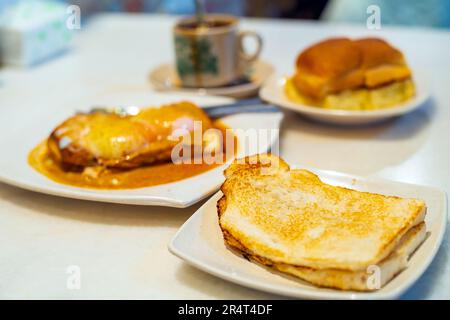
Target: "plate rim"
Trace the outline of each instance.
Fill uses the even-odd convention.
[[[441,219],[443,223],[440,224],[436,238],[436,244],[428,253],[425,260],[420,266],[418,270],[412,275],[404,285],[395,287],[389,291],[385,292],[379,290],[371,292],[343,291],[335,289],[330,292],[317,292],[302,288],[298,291],[290,293],[286,291],[271,287],[262,283],[241,278],[236,278],[229,275],[229,273],[218,268],[208,265],[196,258],[193,258],[177,248],[176,241],[179,236],[183,233],[185,228],[204,213],[205,208],[213,201],[217,201],[222,194],[220,190],[213,195],[185,221],[172,238],[168,245],[168,250],[173,254],[187,263],[209,274],[234,283],[243,286],[269,293],[274,293],[284,297],[315,299],[344,299],[355,300],[378,299],[393,299],[397,298],[411,288],[430,266],[442,244],[445,234],[448,221],[448,197],[445,191],[435,187],[387,179],[374,176],[360,176],[336,171],[319,169],[307,168],[317,174],[334,175],[346,179],[356,179],[363,181],[374,183],[384,183],[393,184],[411,187],[418,187],[425,188],[435,193],[440,195],[439,200],[443,206]],[[298,166],[292,165],[291,168],[304,168],[304,166]]]
[[[94,202],[120,204],[150,206],[159,206],[179,208],[186,208],[206,198],[215,192],[216,188],[214,187],[203,195],[194,199],[189,198],[177,199],[165,196],[153,195],[144,196],[140,195],[127,195],[116,198],[99,193],[100,194],[90,193],[91,192],[82,193],[86,190],[93,191],[107,191],[112,193],[127,190],[134,190],[132,189],[120,189],[116,190],[102,189],[84,188],[61,184],[52,180],[50,181],[59,185],[50,185],[42,188],[38,183],[34,184],[27,183],[20,179],[12,179],[4,175],[0,171],[0,182],[18,188],[37,193],[70,199],[89,201]],[[224,164],[204,173],[219,169],[226,165],[228,162]],[[60,188],[59,186],[74,188],[66,191],[64,188]],[[202,174],[183,179],[183,181],[191,179]],[[177,182],[173,182],[165,184],[155,186],[169,185]],[[152,186],[137,189],[143,190],[141,189],[151,188]],[[149,203],[144,203],[146,201]]]
[[[324,117],[337,117],[351,119],[356,119],[361,118],[365,120],[387,118],[409,113],[425,104],[429,100],[431,99],[430,80],[427,74],[421,70],[414,70],[414,79],[420,78],[420,81],[414,80],[419,84],[418,89],[424,93],[393,107],[383,109],[371,110],[350,110],[328,109],[321,108],[289,101],[285,94],[281,83],[286,81],[289,75],[282,75],[279,73],[274,73],[264,82],[259,91],[260,98],[263,100],[281,107],[287,109],[303,114],[311,116]],[[274,90],[277,94],[277,96],[270,94],[270,90]],[[284,101],[279,96],[285,97]]]

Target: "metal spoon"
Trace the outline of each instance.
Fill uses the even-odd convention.
[[[204,21],[205,7],[204,0],[195,0],[195,7],[197,23],[197,26],[200,27],[204,25]]]
[[[213,119],[215,119],[234,114],[243,113],[264,113],[281,112],[278,108],[272,105],[266,104],[258,98],[251,99],[244,99],[233,103],[203,107],[203,110]],[[88,113],[104,113],[115,114],[121,116],[131,116],[136,115],[140,112],[140,108],[136,106],[118,106],[114,107],[94,106]]]

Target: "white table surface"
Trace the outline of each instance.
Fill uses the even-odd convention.
[[[72,200],[39,194],[0,184],[0,298],[173,298],[177,299],[280,298],[269,294],[249,289],[221,280],[189,266],[168,252],[167,244],[178,228],[200,205],[184,209],[118,205]],[[261,32],[265,42],[263,58],[272,62],[280,73],[290,73],[297,53],[308,44],[333,35],[363,36],[369,34],[386,38],[403,50],[412,66],[426,70],[432,78],[433,101],[416,112],[396,120],[366,128],[340,128],[313,123],[291,113],[286,113],[281,134],[281,153],[288,162],[314,167],[363,175],[374,175],[396,180],[434,186],[450,193],[450,32],[428,29],[384,28],[380,31],[370,31],[362,27],[297,21],[245,20],[241,25]],[[175,18],[160,16],[102,15],[98,17],[82,30],[76,39],[73,50],[62,56],[29,70],[6,68],[0,69],[0,91],[7,88],[14,92],[17,103],[32,108],[40,105],[61,103],[81,94],[93,94],[107,90],[148,86],[147,73],[158,64],[172,60],[171,26]],[[450,253],[448,229],[443,244],[430,268],[402,298],[450,298]],[[77,264],[81,269],[81,290],[68,290],[66,284],[67,278],[66,267]]]

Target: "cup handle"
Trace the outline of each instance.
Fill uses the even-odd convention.
[[[257,33],[253,31],[245,30],[244,31],[240,31],[238,35],[239,55],[241,59],[245,62],[249,63],[255,61],[259,56],[261,52],[262,48],[263,41],[261,36]],[[245,51],[244,44],[244,38],[247,37],[253,37],[257,42],[257,47],[254,53],[250,54]]]

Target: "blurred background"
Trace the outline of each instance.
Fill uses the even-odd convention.
[[[306,0],[205,0],[207,12],[235,14],[239,16],[320,20],[366,24],[367,16],[366,10],[369,5],[378,5],[381,10],[381,23],[388,25],[401,25],[446,28],[450,28],[450,0],[444,0]],[[85,23],[92,15],[103,12],[122,12],[172,14],[186,15],[194,13],[194,1],[186,0],[54,0],[56,1],[80,6]],[[40,1],[38,0],[0,0],[0,13],[8,7],[23,1]]]

